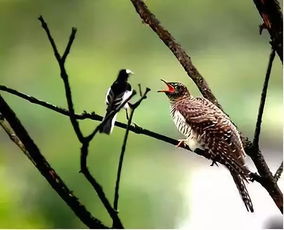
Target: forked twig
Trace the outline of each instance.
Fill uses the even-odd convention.
[[[76,28],[72,28],[72,30],[66,47],[62,57],[59,53],[55,42],[50,32],[47,24],[44,20],[40,15],[39,20],[42,26],[46,33],[53,50],[60,69],[60,74],[64,84],[65,94],[67,102],[70,120],[73,128],[76,134],[78,139],[82,143],[81,152],[81,170],[87,179],[91,184],[97,193],[104,206],[108,212],[112,219],[115,224],[115,228],[124,228],[117,214],[113,209],[110,204],[110,203],[106,197],[102,187],[91,174],[88,169],[86,160],[87,160],[89,142],[91,141],[92,137],[90,138],[92,134],[86,137],[84,137],[80,128],[78,120],[76,119],[74,107],[72,99],[71,86],[70,88],[69,78],[65,68],[65,62],[75,38],[76,32]],[[83,158],[82,159],[82,155],[87,157]]]

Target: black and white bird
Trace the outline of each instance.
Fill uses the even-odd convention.
[[[128,77],[133,73],[131,70],[127,69],[121,69],[119,73],[117,79],[116,79],[108,90],[106,96],[106,103],[107,107],[105,116],[103,120],[104,121],[112,111],[116,109],[131,95],[132,91],[131,85],[126,81],[128,81]],[[105,133],[109,135],[112,131],[116,118],[116,113],[110,116],[106,122],[100,129],[100,133]],[[127,102],[124,106],[125,107],[126,111],[129,106]]]

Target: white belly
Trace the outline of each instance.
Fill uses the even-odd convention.
[[[197,134],[193,131],[190,125],[186,123],[186,119],[183,117],[181,113],[175,110],[171,112],[173,119],[174,122],[179,132],[185,136],[186,138],[185,142],[189,147],[193,152],[196,148],[203,149],[203,146],[200,139]]]

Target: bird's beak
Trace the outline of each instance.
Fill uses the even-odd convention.
[[[130,71],[132,70],[126,69],[126,72],[129,76],[134,74],[134,72]]]
[[[168,89],[160,90],[157,92],[171,93],[175,92],[175,90],[173,86],[164,80],[162,78],[161,81],[165,83],[167,85]]]

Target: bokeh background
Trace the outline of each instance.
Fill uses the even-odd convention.
[[[77,27],[78,32],[67,63],[76,111],[80,113],[85,110],[103,114],[105,110],[104,99],[106,90],[113,81],[121,68],[130,68],[135,74],[130,80],[135,89],[138,83],[153,90],[135,113],[134,122],[143,127],[176,138],[181,138],[169,116],[169,103],[164,95],[155,92],[164,85],[158,80],[162,78],[185,83],[194,95],[199,95],[198,90],[171,53],[150,29],[142,23],[129,0],[48,0],[0,0],[0,83],[62,107],[66,107],[63,85],[59,76],[59,70],[46,36],[37,18],[40,14],[44,16],[61,51],[65,46],[72,26]],[[234,229],[261,229],[280,222],[278,210],[265,190],[255,183],[248,186],[256,210],[254,214],[247,214],[229,173],[222,167],[209,167],[211,162],[192,153],[145,136],[130,133],[122,174],[119,211],[122,220],[128,228],[188,228]],[[252,1],[173,0],[147,0],[148,5],[166,27],[190,54],[193,62],[206,79],[225,110],[245,135],[252,137],[256,119],[262,85],[270,51],[268,43],[269,37],[266,31],[260,37],[257,30],[261,20]],[[85,228],[43,178],[31,163],[0,129],[0,228]],[[79,172],[79,144],[72,129],[68,118],[8,94],[1,92],[23,123],[45,156],[67,184],[94,215],[110,225],[111,221],[94,191]],[[276,57],[270,82],[261,135],[261,148],[273,173],[282,160],[282,68],[278,57]],[[109,200],[113,199],[116,171],[124,130],[116,128],[111,136],[98,135],[92,143],[88,164],[92,172],[103,186]],[[99,122],[83,121],[79,122],[85,134],[89,133]],[[125,113],[118,114],[118,120],[126,122]],[[250,169],[254,169],[248,158]],[[283,189],[283,179],[280,184]]]

